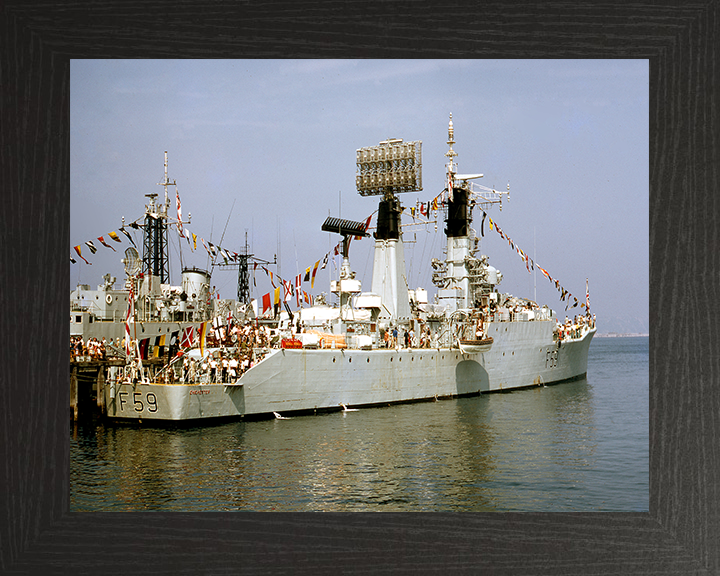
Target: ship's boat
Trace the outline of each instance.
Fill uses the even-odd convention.
[[[489,351],[492,347],[493,342],[493,338],[490,337],[476,340],[459,340],[459,349],[465,354],[476,354]]]

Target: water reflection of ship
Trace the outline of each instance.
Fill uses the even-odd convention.
[[[204,429],[200,435],[196,429],[117,427],[99,429],[97,451],[119,471],[106,488],[111,508],[185,511],[222,510],[359,511],[367,510],[460,511],[535,510],[540,502],[545,509],[585,509],[588,496],[586,472],[597,470],[595,429],[590,389],[584,379],[567,386],[540,388],[520,393],[481,396],[465,400],[329,414],[321,418],[299,418],[229,423]],[[554,494],[555,502],[547,501],[547,492]],[[566,488],[568,497],[558,499]]]
[[[474,479],[470,479],[467,489],[482,491],[497,510],[538,510],[538,503],[543,503],[543,510],[567,511],[587,508],[589,504],[580,499],[593,497],[588,491],[588,477],[597,472],[597,431],[592,390],[585,377],[565,386],[542,387],[508,395],[486,395],[481,398],[482,402],[458,402],[458,412],[466,422],[480,422],[487,431],[488,444],[479,459],[468,458],[468,466],[473,468]],[[555,501],[547,502],[547,492],[555,494]],[[471,453],[473,449],[471,441],[462,450]],[[459,442],[467,441],[467,436],[459,435]],[[566,498],[557,498],[564,493]]]

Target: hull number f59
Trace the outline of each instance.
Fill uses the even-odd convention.
[[[553,368],[557,366],[558,362],[558,350],[548,350],[546,353],[546,368]]]
[[[148,393],[144,395],[140,392],[136,392],[132,393],[132,398],[129,398],[130,394],[129,392],[119,392],[118,396],[120,404],[120,411],[124,411],[124,405],[132,405],[135,412],[141,413],[145,411],[153,413],[158,411],[157,399],[154,393]]]

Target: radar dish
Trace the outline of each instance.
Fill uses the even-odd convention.
[[[128,276],[132,276],[138,273],[142,265],[139,255],[138,251],[133,247],[128,247],[125,252],[125,258],[122,260],[125,266],[125,272]]]

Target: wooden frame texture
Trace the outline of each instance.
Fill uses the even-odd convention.
[[[180,0],[56,2],[6,0],[0,7],[0,269],[1,273],[0,390],[0,572],[11,574],[314,574],[443,573],[556,575],[573,574],[720,574],[720,382],[719,325],[714,313],[718,299],[718,196],[720,95],[720,23],[717,0],[681,2],[508,2],[431,4],[426,2],[306,3],[209,0],[203,3]],[[413,57],[426,58],[648,58],[650,69],[650,513],[306,514],[214,513],[69,513],[68,259],[70,210],[69,66],[72,58],[154,58]]]

